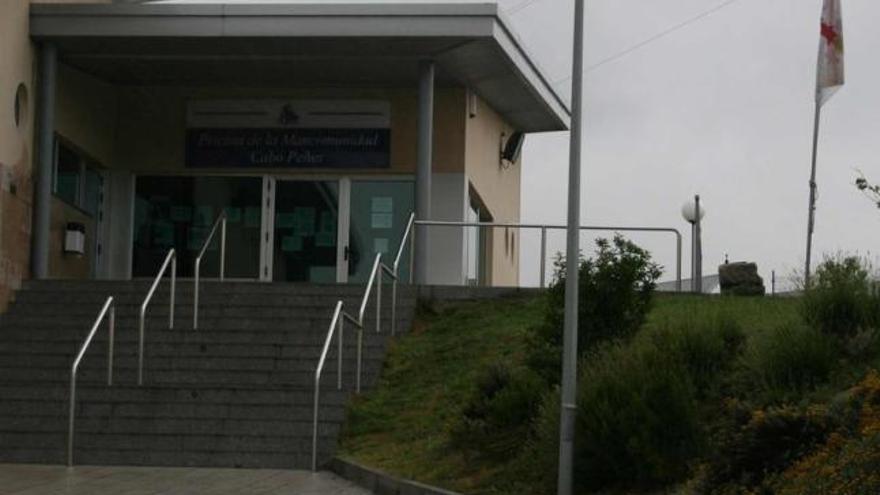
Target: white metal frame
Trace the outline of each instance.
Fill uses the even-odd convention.
[[[109,311],[108,329],[109,333],[108,346],[107,385],[112,387],[113,381],[113,368],[115,321],[115,304],[114,299],[111,295],[106,300],[86,338],[81,346],[71,367],[70,377],[68,423],[67,466],[73,467],[73,457],[76,395],[76,379],[79,366],[95,335],[101,323]]]
[[[176,282],[176,251],[172,248],[168,253],[144,300],[141,305],[139,311],[139,333],[138,356],[138,385],[143,385],[144,344],[146,310],[158,286],[170,263],[171,268],[170,283],[169,329],[174,329],[174,323],[175,296]]]
[[[361,392],[361,383],[364,319],[368,301],[375,284],[376,290],[376,333],[381,333],[382,279],[385,274],[392,280],[392,293],[391,336],[395,335],[396,327],[397,288],[400,262],[407,242],[410,238],[414,227],[415,214],[411,214],[401,238],[396,256],[391,267],[382,262],[382,253],[376,255],[360,306],[356,318],[344,310],[344,302],[339,299],[335,308],[314,376],[313,419],[312,470],[317,472],[318,421],[320,402],[320,381],[333,337],[337,335],[337,389],[342,390],[344,320],[349,320],[358,330],[355,384],[356,394]]]

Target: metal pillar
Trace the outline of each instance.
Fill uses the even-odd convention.
[[[814,127],[812,147],[812,153],[811,172],[809,184],[810,189],[809,194],[808,217],[806,248],[806,257],[804,275],[804,289],[809,288],[811,275],[812,241],[815,225],[815,217],[817,193],[816,174],[819,131],[821,116],[821,101],[817,101],[814,116]]]
[[[55,101],[55,94],[57,75],[57,49],[52,43],[46,43],[41,46],[40,61],[38,128],[38,155],[37,183],[34,193],[33,239],[32,250],[32,269],[34,279],[44,279],[49,277],[49,254],[50,220],[54,155]]]
[[[570,138],[570,156],[569,177],[565,297],[560,422],[559,472],[557,490],[559,495],[571,495],[573,488],[573,461],[576,409],[576,394],[578,347],[578,286],[580,215],[582,128],[584,9],[584,0],[575,0],[573,53],[572,106]]]
[[[419,65],[420,77],[419,86],[417,156],[416,191],[416,219],[421,220],[431,220],[431,192],[433,121],[434,89],[435,65],[430,61],[424,61]],[[429,253],[428,228],[417,228],[415,232],[415,283],[424,285],[427,281]]]
[[[696,215],[695,228],[695,263],[694,286],[694,291],[700,295],[702,292],[702,244],[701,240],[700,195],[695,195],[695,211]]]

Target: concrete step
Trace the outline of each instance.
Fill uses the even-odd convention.
[[[226,281],[222,282],[215,279],[202,278],[200,285],[200,293],[207,294],[211,293],[233,295],[238,294],[317,295],[334,297],[363,296],[365,289],[364,284],[328,284]],[[47,292],[58,293],[83,292],[112,295],[121,295],[125,293],[140,293],[145,295],[152,284],[152,280],[119,281],[87,280],[24,280],[21,292]],[[178,279],[176,289],[179,293],[188,294],[193,292],[193,283],[191,279]],[[417,293],[416,287],[401,283],[397,285],[399,294],[414,297]],[[163,280],[156,291],[167,291],[170,287],[168,280]],[[392,286],[386,277],[383,290]]]
[[[274,386],[311,387],[314,383],[314,369],[291,372],[287,371],[217,370],[191,369],[163,370],[155,370],[146,365],[144,372],[146,382],[153,384],[172,384],[187,386],[204,383],[230,383],[241,387],[267,385]],[[49,381],[63,382],[69,379],[70,374],[69,367],[52,369],[48,368],[33,369],[0,367],[0,373],[5,384],[24,384],[34,381],[44,382]],[[78,374],[78,383],[106,384],[106,369],[102,366],[82,368]],[[114,370],[114,382],[122,384],[135,384],[137,379],[137,371],[133,368],[118,369]],[[322,386],[328,388],[336,384],[336,372],[333,364],[328,364],[322,375]],[[378,378],[379,370],[365,365],[361,377],[363,385],[371,386]],[[354,387],[356,376],[354,365],[343,370],[343,385],[347,390]]]
[[[227,294],[214,292],[200,293],[199,304],[207,306],[225,304],[253,306],[264,306],[283,305],[303,307],[321,306],[327,303],[342,300],[347,307],[361,306],[363,294],[352,295],[288,294],[275,294],[249,293]],[[117,294],[82,291],[64,291],[58,292],[48,291],[20,292],[12,306],[40,303],[55,303],[93,305],[100,307],[106,300],[107,296],[113,295],[117,305],[142,305],[147,293],[125,292]],[[170,292],[157,290],[150,301],[149,307],[168,307],[170,300]],[[175,302],[177,306],[193,307],[193,296],[191,292],[176,291]],[[398,292],[398,306],[413,306],[417,299],[411,295],[405,295]],[[391,288],[383,287],[383,305],[390,305],[391,297]],[[375,306],[375,294],[368,299],[369,306]]]
[[[268,315],[259,312],[252,315],[245,315],[219,317],[214,315],[200,315],[198,332],[206,332],[210,330],[257,331],[266,330],[294,332],[303,331],[328,332],[332,314],[316,314],[309,317]],[[7,331],[28,330],[38,328],[79,331],[84,336],[94,323],[97,314],[73,316],[33,312],[29,314],[6,314],[0,323],[0,339]],[[118,329],[138,329],[140,319],[134,314],[117,314],[116,323]],[[148,314],[145,320],[145,328],[155,330],[168,330],[167,316]],[[175,313],[174,330],[192,331],[192,318]],[[397,330],[403,332],[409,329],[410,318],[405,314],[397,314]],[[368,330],[375,330],[376,324],[372,315],[365,315],[364,328]],[[384,317],[380,321],[383,332],[390,332],[390,317]],[[351,322],[346,322],[345,328],[356,328]]]
[[[335,308],[332,304],[318,306],[308,305],[299,306],[278,304],[272,305],[249,306],[217,303],[210,305],[201,305],[199,309],[200,327],[204,320],[220,318],[250,318],[267,319],[280,318],[292,320],[315,320],[322,319],[329,324]],[[81,318],[86,321],[95,320],[102,306],[96,305],[57,303],[58,312],[57,316],[67,318]],[[19,316],[45,315],[47,303],[35,302],[34,303],[16,304],[9,309],[8,316],[11,320]],[[139,305],[116,306],[116,318],[139,318]],[[175,321],[185,319],[186,324],[191,322],[194,312],[190,305],[178,305],[175,310]],[[158,305],[149,309],[145,316],[158,319],[168,319],[169,309],[167,305]],[[380,315],[384,321],[393,315],[390,306],[383,306]],[[366,309],[365,317],[375,318],[375,305]],[[351,308],[353,313],[357,314],[357,308]]]
[[[238,453],[242,452],[284,454],[307,453],[311,451],[312,441],[311,434],[306,435],[290,436],[279,433],[264,435],[204,434],[189,434],[185,435],[153,433],[137,434],[130,433],[90,432],[76,430],[74,442],[76,450],[155,452],[163,451],[169,454],[193,452]],[[66,430],[62,432],[0,432],[0,444],[5,445],[47,450],[66,447]],[[319,443],[319,450],[322,446],[325,452],[333,450],[333,444],[328,434]]]
[[[337,300],[342,299],[348,312],[356,315],[363,297],[364,285],[272,284],[205,280],[200,289],[200,330],[192,330],[193,282],[178,280],[173,331],[167,328],[169,283],[161,283],[148,309],[145,332],[145,387],[137,387],[138,312],[151,281],[29,281],[17,295],[8,312],[0,316],[0,462],[65,462],[70,365],[107,295],[116,299],[116,325],[114,355],[114,387],[106,386],[107,330],[101,327],[82,362],[77,379],[75,462],[79,463],[173,466],[204,466],[274,468],[309,468],[311,460],[315,371]],[[320,382],[319,463],[332,458],[355,384],[357,329],[347,322],[344,334],[342,390],[337,390],[337,342],[333,340]],[[362,388],[366,391],[378,381],[390,337],[391,287],[385,283],[380,317],[382,334],[376,334],[375,298],[369,300],[364,314]],[[396,325],[399,331],[409,330],[416,308],[416,291],[410,286],[399,286]]]
[[[319,354],[309,357],[282,358],[270,357],[256,357],[248,356],[220,357],[208,355],[192,357],[184,356],[145,356],[145,364],[152,372],[165,371],[212,371],[216,370],[258,372],[287,372],[314,371],[318,362]],[[0,353],[0,369],[19,369],[25,372],[37,368],[49,370],[69,370],[74,356],[63,355],[9,354]],[[133,354],[114,354],[114,373],[135,370],[137,366],[137,355]],[[381,352],[364,352],[362,358],[365,370],[376,370],[380,368],[384,356]],[[106,359],[97,360],[91,355],[88,360],[84,359],[79,366],[80,373],[106,369]],[[350,352],[344,352],[342,361],[345,368],[349,368],[356,365],[356,352],[353,348]],[[333,356],[328,353],[328,363],[335,365],[338,355],[334,352]]]
[[[156,359],[197,358],[235,358],[297,360],[317,360],[323,350],[318,339],[302,344],[293,344],[271,343],[225,344],[157,341],[148,337],[145,341],[145,358]],[[12,342],[0,342],[0,362],[16,362],[9,359],[25,360],[34,364],[40,364],[44,358],[49,360],[62,359],[70,363],[81,343],[78,339],[70,339],[59,342],[48,340],[35,340]],[[385,339],[365,338],[363,344],[363,358],[383,360],[386,347]],[[121,342],[117,339],[114,343],[115,360],[132,359],[137,355],[138,344],[136,339],[129,339]],[[356,336],[345,337],[344,343],[343,356],[352,359],[357,355]],[[93,342],[91,350],[106,356],[106,340]],[[337,354],[337,341],[335,337],[328,354],[334,358]]]
[[[229,433],[234,425],[236,434],[247,435],[271,424],[284,423],[274,430],[294,432],[298,435],[311,435],[313,402],[283,405],[249,404],[203,404],[182,402],[156,403],[108,403],[77,400],[78,431],[102,431],[109,428],[116,433],[141,433],[160,432],[183,435],[193,433],[214,434],[218,432]],[[47,402],[43,401],[5,400],[0,405],[0,432],[55,431],[67,431],[68,401]],[[337,427],[345,420],[345,405],[331,403],[322,397],[319,423]],[[327,434],[338,434],[338,427]],[[87,425],[96,425],[92,430]],[[216,428],[208,428],[212,423]]]
[[[95,449],[77,446],[75,450],[75,462],[81,465],[183,467],[257,468],[264,469],[295,469],[302,470],[311,469],[311,452],[282,454],[274,453],[234,452],[186,452],[156,451],[137,451],[102,449]],[[0,462],[64,464],[66,461],[66,454],[63,448],[51,449],[15,448],[0,451]],[[319,465],[324,465],[333,458],[335,448],[319,444]],[[59,441],[67,441],[60,437]]]
[[[143,386],[116,384],[113,387],[77,385],[77,400],[86,402],[129,403],[176,402],[196,401],[207,404],[293,404],[310,403],[313,399],[313,387],[277,387],[243,388],[226,385],[204,385],[200,384],[187,387],[179,386],[147,384]],[[28,386],[12,385],[0,382],[0,396],[7,400],[33,400],[52,402],[67,401],[69,397],[69,383],[33,382]],[[349,392],[330,390],[322,391],[321,402],[343,404],[348,400]]]

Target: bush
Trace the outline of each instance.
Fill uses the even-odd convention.
[[[873,370],[857,385],[848,392],[844,407],[855,414],[845,414],[838,432],[831,434],[823,445],[812,454],[801,459],[770,484],[774,492],[781,495],[841,493],[864,494],[880,494],[880,407],[880,374]]]
[[[868,266],[856,256],[839,259],[827,259],[819,266],[810,286],[806,290],[803,298],[802,313],[804,320],[813,327],[826,334],[841,337],[849,337],[855,335],[859,330],[876,326],[880,309],[874,283],[870,280]]]
[[[540,406],[532,425],[531,435],[525,439],[525,445],[520,454],[513,465],[511,485],[505,493],[551,494],[556,492],[558,477],[559,437],[560,403],[561,397],[559,387],[553,387],[543,398]],[[575,469],[579,469],[579,465],[575,465]]]
[[[630,337],[641,327],[650,308],[656,281],[662,273],[658,265],[652,262],[648,252],[617,234],[612,241],[601,239],[596,240],[598,251],[595,259],[580,260],[579,274],[578,343],[581,356],[601,342]],[[559,259],[556,263],[556,276],[548,291],[548,301],[544,323],[537,328],[530,365],[552,383],[559,383],[564,316],[565,286],[565,261]]]
[[[757,387],[776,399],[789,398],[813,388],[827,380],[837,361],[837,342],[822,333],[804,325],[790,324],[750,339],[748,348],[743,359],[743,364],[746,371],[746,383],[744,388],[753,390]]]
[[[579,382],[575,453],[576,488],[582,492],[621,485],[651,487],[681,480],[689,471],[688,463],[700,453],[702,445],[695,398],[696,392],[686,368],[658,347],[650,344],[624,346],[620,344],[612,344],[605,349],[589,356],[584,361]]]
[[[840,443],[839,437],[827,447],[784,473],[775,484],[773,492],[779,495],[809,495],[846,494],[871,495],[880,493],[880,433],[866,437],[849,441],[838,446],[833,444]]]
[[[648,336],[662,353],[666,354],[669,360],[673,360],[683,365],[701,397],[706,395],[712,387],[716,386],[717,378],[738,356],[745,341],[745,336],[738,322],[734,319],[722,314],[700,316],[691,316],[680,322],[667,322]]]
[[[461,420],[455,427],[453,433],[453,442],[463,448],[474,451],[491,458],[505,458],[516,452],[524,443],[523,439],[528,436],[532,419],[539,409],[547,384],[539,376],[527,369],[512,369],[503,363],[498,363],[488,368],[478,380],[476,389],[463,409]]]
[[[750,412],[744,403],[734,400],[728,400],[713,437],[707,477],[701,492],[725,491],[720,488],[732,483],[741,488],[752,488],[760,485],[768,474],[785,468],[823,442],[830,429],[829,425],[822,411],[799,408],[788,406]]]

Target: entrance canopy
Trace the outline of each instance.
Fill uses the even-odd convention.
[[[31,35],[36,40],[54,43],[63,62],[118,85],[162,85],[287,87],[414,87],[419,82],[419,61],[432,60],[437,64],[437,85],[470,87],[517,129],[527,132],[555,131],[569,128],[569,108],[507,25],[495,3],[405,3],[251,2],[213,3],[192,0],[139,3],[81,4],[31,4]]]

